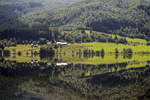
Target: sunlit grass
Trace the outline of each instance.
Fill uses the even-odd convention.
[[[127,39],[125,40],[129,43],[135,43],[144,44],[144,45],[148,42],[144,39],[135,38],[123,37],[118,35],[110,34],[108,35],[112,37],[112,39],[115,39],[116,36],[118,39]]]

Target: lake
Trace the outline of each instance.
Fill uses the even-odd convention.
[[[123,48],[112,49],[115,52],[107,52],[108,49],[106,47],[95,49],[87,49],[86,46],[81,48],[74,48],[66,50],[67,47],[62,47],[55,50],[55,55],[53,56],[39,54],[39,49],[37,48],[31,50],[28,45],[28,49],[24,49],[24,51],[19,51],[19,49],[9,48],[11,53],[7,55],[1,55],[0,60],[0,100],[149,100],[150,90],[150,54],[142,52],[134,52],[134,48],[131,48],[131,52],[128,47],[123,50]],[[35,51],[38,53],[31,53],[31,51]]]

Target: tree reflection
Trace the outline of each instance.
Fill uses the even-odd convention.
[[[123,52],[123,58],[126,59],[132,59],[133,54],[132,49],[128,48],[130,49],[125,49],[124,47]]]

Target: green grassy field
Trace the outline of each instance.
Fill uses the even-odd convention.
[[[137,44],[141,44],[146,45],[147,41],[145,39],[135,38],[124,37],[119,35],[109,34],[104,33],[95,31],[85,30],[85,33],[90,36],[90,35],[92,32],[96,32],[101,35],[103,36],[104,35],[112,39],[116,39],[114,38],[121,39],[125,39],[126,40],[128,44],[135,44],[133,43]]]
[[[135,38],[123,37],[118,35],[110,34],[108,35],[112,37],[112,39],[115,39],[116,36],[118,39],[126,39],[126,40],[129,44],[134,43],[146,45],[147,41],[144,39]]]

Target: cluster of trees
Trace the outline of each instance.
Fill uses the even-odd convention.
[[[0,33],[0,39],[3,40],[1,39],[6,39],[15,38],[17,40],[21,40],[19,39],[26,40],[31,40],[29,39],[37,40],[38,38],[38,33],[37,35],[38,30],[26,28],[17,28],[19,29],[15,28],[11,28],[13,29],[7,29],[1,32]]]
[[[84,51],[83,49],[83,56],[86,58],[90,58],[96,56],[101,56],[103,59],[105,55],[105,53],[104,49],[103,49],[99,51],[97,51],[85,49]]]
[[[81,30],[65,31],[59,28],[51,26],[52,27],[46,27],[36,28],[38,27],[30,28],[12,28],[4,30],[0,32],[0,40],[4,40],[7,42],[5,42],[7,46],[9,45],[13,45],[19,43],[27,44],[36,43],[45,44],[49,41],[66,41],[70,43],[74,43],[75,42],[79,43],[86,42],[94,42],[96,41],[101,42],[105,42],[122,43],[127,43],[126,39],[120,39],[116,37],[115,38],[114,40],[111,36],[112,35],[107,35],[109,34],[94,31],[86,30],[85,29]],[[12,43],[8,44],[8,42],[9,41]],[[88,33],[88,35],[86,31],[90,31]]]
[[[14,0],[1,0],[0,3],[1,4],[0,7],[0,21],[1,25],[0,23],[0,28],[6,28],[11,27],[15,25],[17,26],[15,27],[19,26],[17,21],[19,21],[19,23],[25,23],[30,26],[31,24],[33,25],[32,23],[34,23],[34,25],[39,24],[41,23],[41,21],[39,18],[39,21],[37,16],[40,16],[41,19],[41,17],[46,16],[41,12],[48,12],[55,8],[63,7],[67,4],[71,4],[78,1],[79,0],[65,0],[61,1],[53,0],[40,0],[36,1],[30,0],[20,0],[22,1]],[[33,16],[34,18],[34,19],[32,18]]]
[[[123,52],[123,58],[126,59],[124,58],[131,59],[132,58],[133,52],[131,48],[125,49],[124,47]]]
[[[48,57],[52,59],[53,59],[53,58],[55,55],[55,51],[53,47],[47,47],[43,48],[44,47],[40,48],[40,58],[43,59]]]

